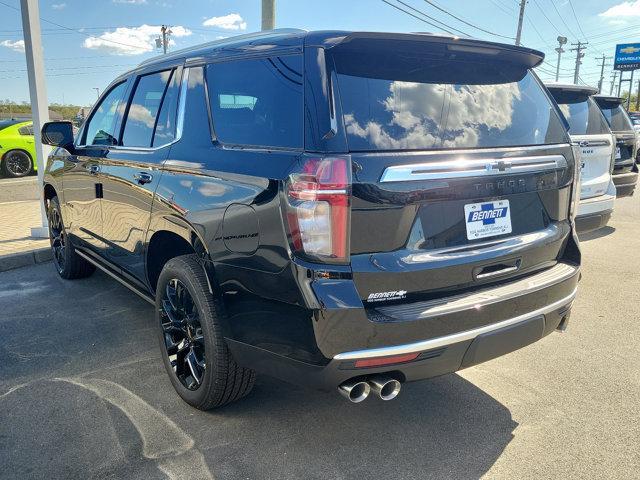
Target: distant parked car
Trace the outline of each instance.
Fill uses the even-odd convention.
[[[624,99],[620,97],[616,97],[599,95],[593,97],[601,109],[610,127],[616,138],[616,146],[615,161],[613,173],[613,180],[616,186],[617,194],[618,197],[629,196],[633,195],[638,179],[638,166],[636,165],[637,143],[637,135],[634,129],[630,118],[623,106]]]
[[[27,121],[11,119],[0,121],[0,163],[1,169],[4,175],[10,177],[23,177],[33,172],[36,168],[35,157],[36,159],[33,132],[33,126],[31,121]]]
[[[559,106],[569,125],[569,131],[572,141],[578,143],[581,149],[581,179],[580,202],[576,219],[577,232],[587,232],[606,226],[613,212],[616,190],[611,174],[614,166],[616,140],[603,114],[591,96],[597,93],[597,89],[589,86],[570,84],[548,84],[547,87]]]

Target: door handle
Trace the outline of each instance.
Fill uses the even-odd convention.
[[[151,174],[144,172],[140,172],[135,174],[134,174],[133,178],[137,181],[137,183],[141,185],[149,183],[153,180],[153,176]]]
[[[91,174],[95,175],[99,173],[100,171],[100,166],[95,164],[93,164],[88,166],[87,167],[87,168]]]

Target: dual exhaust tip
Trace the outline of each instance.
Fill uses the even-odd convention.
[[[401,383],[397,380],[393,378],[385,376],[373,376],[365,380],[349,380],[340,385],[338,389],[340,393],[353,403],[359,403],[365,400],[372,391],[377,394],[380,399],[387,401],[396,398],[400,391],[401,387]]]

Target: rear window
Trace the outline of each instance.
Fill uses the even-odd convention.
[[[561,111],[569,123],[569,133],[575,135],[585,135],[606,134],[611,132],[597,104],[590,98],[583,96],[579,96],[568,94],[561,92],[553,92],[554,97],[558,103]]]
[[[562,143],[568,141],[565,129],[557,112],[533,75],[526,69],[504,64],[476,63],[395,55],[387,58],[373,55],[364,58],[353,55],[336,58],[337,81],[342,105],[342,114],[351,151],[504,147],[511,146]]]
[[[601,105],[601,110],[610,126],[612,131],[627,131],[633,129],[629,117],[621,104],[609,104]]]
[[[224,62],[207,65],[206,78],[215,134],[219,141],[226,144],[237,145],[289,148],[302,148],[303,138],[302,55],[291,55],[286,56]]]

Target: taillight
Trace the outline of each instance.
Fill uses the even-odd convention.
[[[348,155],[339,157],[305,158],[301,171],[290,174],[286,186],[287,204],[287,218],[291,243],[293,250],[313,261],[340,263],[348,262],[349,250],[351,175],[351,163]]]
[[[610,174],[612,174],[614,170],[615,166],[616,155],[617,149],[617,143],[615,135],[611,134],[612,148],[611,155],[610,170],[609,169]]]
[[[582,162],[581,155],[581,149],[578,143],[572,141],[572,148],[574,159],[574,163],[573,180],[571,188],[571,195],[569,213],[572,222],[577,214],[580,197],[581,169]]]

